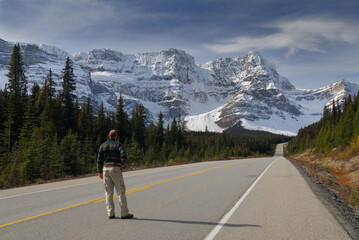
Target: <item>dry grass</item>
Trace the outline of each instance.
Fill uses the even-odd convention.
[[[287,156],[288,159],[298,162],[301,165],[308,171],[310,175],[316,178],[321,182],[325,184],[339,196],[357,206],[359,205],[359,137],[354,141],[345,149],[333,149],[328,155],[324,156],[315,153],[315,150],[308,150],[301,154]]]

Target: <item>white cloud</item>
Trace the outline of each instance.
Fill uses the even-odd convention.
[[[22,17],[17,18],[8,18],[2,21],[0,25],[0,36],[6,40],[25,41],[34,41],[40,43],[61,37],[66,34],[79,30],[89,29],[94,25],[109,21],[117,14],[111,5],[107,5],[100,1],[96,0],[92,1],[86,0],[78,0],[74,1],[70,0],[61,0],[35,1],[19,0],[21,8],[17,8],[13,6],[8,6],[8,9],[3,9],[11,11],[14,15]]]
[[[64,43],[72,45],[79,44],[79,40],[82,41],[81,45],[85,45],[89,42],[108,43],[122,40],[122,36],[127,38],[129,34],[128,25],[138,22],[166,19],[172,19],[177,17],[168,13],[156,12],[148,12],[144,7],[133,2],[93,0],[34,0],[30,1],[26,0],[12,0],[13,4],[8,4],[5,9],[0,8],[0,12],[3,11],[11,12],[7,17],[2,19],[0,14],[0,38],[10,41],[41,43],[53,44]],[[3,0],[0,0],[0,7]],[[121,38],[117,40],[115,36]]]
[[[359,42],[359,29],[356,23],[333,19],[325,18],[305,18],[307,19],[291,20],[281,20],[262,26],[262,27],[276,30],[276,32],[265,36],[254,37],[252,36],[243,36],[222,40],[217,43],[211,44],[206,44],[203,46],[217,53],[225,53],[245,51],[252,49],[262,50],[265,49],[288,49],[287,56],[293,55],[300,50],[304,50],[318,52],[324,52],[323,43],[330,42],[334,42],[354,44]]]

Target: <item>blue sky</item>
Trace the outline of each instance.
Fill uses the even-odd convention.
[[[280,74],[286,77],[298,88],[317,88],[333,83],[342,78],[359,84],[359,0],[303,0],[299,1],[285,0],[189,0],[178,1],[172,0],[50,0],[0,0],[0,38],[8,41],[42,43],[56,46],[70,53],[98,48],[110,48],[126,53],[135,53],[177,48],[182,49],[195,57],[197,64],[222,57],[242,56],[250,50],[258,51],[275,66]]]

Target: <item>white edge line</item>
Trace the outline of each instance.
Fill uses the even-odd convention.
[[[67,186],[56,188],[43,190],[32,192],[21,194],[5,197],[0,198],[0,200],[12,198],[22,196],[34,194],[39,193],[51,191],[55,190],[68,188],[84,185],[96,183],[98,183],[102,181],[97,181],[95,182],[91,182],[85,183],[74,185]]]
[[[205,239],[206,240],[213,240],[219,232],[224,225],[226,224],[229,219],[248,195],[252,190],[254,187],[263,176],[267,170],[271,167],[271,165],[275,163],[278,159],[274,161],[261,173],[261,174],[255,181],[242,196],[228,213],[220,220],[218,224],[209,234]]]

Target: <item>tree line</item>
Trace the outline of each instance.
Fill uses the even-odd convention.
[[[347,147],[355,141],[356,141],[359,135],[359,91],[357,95],[352,96],[350,95],[345,99],[342,109],[339,103],[333,100],[330,108],[325,105],[322,118],[319,121],[299,130],[297,136],[290,141],[287,148],[290,153],[299,153],[304,151],[307,149],[315,149],[316,152],[324,154],[329,153],[329,151],[335,148],[339,148],[343,149]]]
[[[158,115],[157,124],[147,119],[144,105],[137,105],[129,116],[124,110],[124,103],[121,94],[118,100],[118,105],[116,113],[106,111],[102,102],[96,114],[93,109],[92,102],[90,97],[80,106],[75,94],[76,88],[76,80],[71,59],[67,58],[61,73],[61,79],[62,91],[56,92],[53,74],[50,68],[42,87],[34,82],[29,95],[22,54],[19,44],[15,44],[8,67],[8,82],[4,89],[0,89],[0,188],[12,187],[69,176],[73,176],[96,172],[96,161],[98,148],[107,138],[108,133],[112,128],[119,131],[119,140],[124,143],[128,154],[128,166],[133,167],[159,166],[171,164],[194,162],[205,160],[225,159],[231,157],[243,157],[267,155],[273,154],[275,144],[289,139],[283,136],[275,136],[257,137],[227,134],[203,133],[189,132],[185,131],[184,124],[180,117],[173,119],[172,123],[165,126],[162,112]]]

